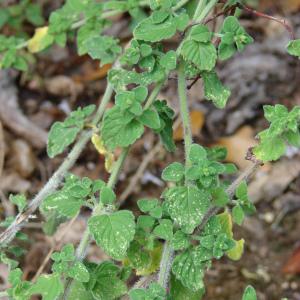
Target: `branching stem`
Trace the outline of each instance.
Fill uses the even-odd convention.
[[[232,182],[232,183],[226,190],[226,191],[231,201],[233,197],[237,188],[241,183],[243,181],[249,181],[249,180],[256,171],[262,164],[262,162],[260,161],[256,161],[242,173],[240,175],[236,180]],[[196,229],[193,233],[199,235],[202,231],[207,223],[211,217],[219,213],[222,209],[221,207],[212,206],[207,212],[203,218],[203,219],[201,223]]]
[[[111,174],[108,181],[107,186],[113,189],[115,185],[118,180],[119,175],[129,151],[130,147],[125,147],[122,151],[118,159],[115,163]],[[76,261],[82,261],[86,254],[90,241],[90,233],[88,227],[87,227],[83,235],[79,245],[76,251]],[[149,96],[144,106],[144,110],[145,109],[149,108],[155,100],[164,83],[164,80],[157,84]],[[73,281],[71,278],[66,281],[64,293],[61,299],[67,300],[68,298]],[[93,208],[92,216],[93,216],[102,214],[103,210],[102,204],[100,203]]]
[[[83,131],[67,157],[45,185],[40,191],[32,200],[29,204],[27,209],[23,212],[18,215],[14,221],[5,231],[1,233],[0,238],[0,247],[3,247],[9,243],[15,236],[17,232],[21,229],[23,225],[28,219],[35,211],[40,205],[45,198],[50,194],[55,191],[65,176],[67,172],[71,169],[78,158],[80,154],[90,139],[92,135],[92,130]],[[108,84],[100,105],[92,121],[94,125],[98,124],[102,117],[104,113],[106,107],[111,98],[113,90],[112,86]]]

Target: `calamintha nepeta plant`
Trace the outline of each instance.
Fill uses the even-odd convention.
[[[113,68],[109,71],[107,87],[100,105],[96,110],[94,105],[78,109],[62,122],[54,123],[49,133],[47,152],[50,158],[63,153],[68,146],[75,142],[66,159],[39,193],[28,204],[24,195],[14,195],[9,198],[20,209],[17,218],[4,220],[7,228],[0,236],[1,248],[1,261],[10,267],[9,281],[12,287],[0,294],[15,300],[27,300],[33,295],[41,295],[44,300],[65,299],[100,300],[127,299],[135,300],[184,299],[201,299],[205,292],[203,280],[206,270],[211,267],[212,260],[226,256],[233,260],[241,259],[245,240],[234,240],[233,223],[241,225],[245,216],[254,213],[255,209],[247,195],[247,180],[263,162],[276,160],[285,153],[286,145],[300,146],[300,107],[294,107],[290,112],[282,105],[264,106],[265,117],[270,123],[270,127],[259,134],[259,144],[248,152],[248,157],[254,164],[230,184],[223,180],[224,175],[237,173],[235,165],[221,163],[226,156],[226,148],[206,148],[192,142],[186,87],[187,80],[203,79],[205,98],[210,101],[218,108],[224,108],[230,96],[230,90],[220,82],[215,67],[218,60],[227,60],[254,40],[237,20],[240,10],[249,8],[237,0],[222,1],[214,0],[139,0],[119,1],[67,0],[63,7],[51,13],[48,25],[37,29],[35,34],[29,41],[22,38],[0,36],[1,68],[13,67],[26,72],[29,54],[39,52],[55,44],[64,47],[70,33],[74,31],[79,55],[88,54],[94,59],[99,59],[102,64],[113,63]],[[130,148],[143,134],[146,126],[159,136],[167,151],[176,151],[172,136],[172,129],[174,113],[165,100],[158,99],[159,92],[168,81],[170,74],[177,76],[178,98],[184,134],[185,162],[174,162],[163,170],[162,179],[169,183],[159,199],[148,198],[140,199],[137,204],[142,214],[136,218],[131,211],[119,209],[119,204],[113,189]],[[27,237],[19,231],[33,212],[38,208],[46,219],[44,231],[49,234],[54,232],[59,224],[76,217],[83,206],[90,208],[92,212],[78,248],[71,244],[64,245],[61,251],[52,254],[52,273],[38,277],[34,282],[23,281],[21,269],[12,257],[21,252],[11,245],[13,238],[23,239]],[[78,177],[68,173],[84,147],[90,140],[105,158],[105,166],[110,175],[108,182]],[[123,49],[116,38],[103,34],[104,29],[111,25],[110,17],[127,11],[132,19],[133,38]],[[92,238],[112,260],[95,263],[89,262],[84,258]],[[213,18],[207,19],[215,7],[222,11],[217,15],[226,15],[221,27],[214,33],[206,24]],[[180,41],[177,48],[166,51],[162,42],[179,33]],[[291,55],[300,56],[300,40],[292,39],[287,48]],[[256,300],[255,290],[250,286],[244,291],[243,300]],[[142,277],[129,287],[128,281],[132,282],[132,274]],[[114,93],[115,106],[108,109],[107,105]],[[283,24],[292,33],[286,22],[269,17]],[[122,150],[116,159],[114,152],[118,147]]]

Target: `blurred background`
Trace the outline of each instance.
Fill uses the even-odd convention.
[[[48,130],[53,122],[64,119],[70,112],[79,106],[99,103],[106,85],[106,75],[110,65],[99,67],[99,61],[93,61],[87,56],[77,56],[74,40],[71,35],[67,47],[63,48],[56,46],[35,56],[28,57],[30,68],[24,73],[11,70],[0,71],[0,220],[16,215],[16,209],[8,200],[10,193],[24,193],[29,199],[39,191],[63,160],[64,154],[50,160],[45,151]],[[284,158],[273,164],[268,164],[259,170],[249,185],[250,197],[257,207],[257,214],[246,220],[243,226],[235,228],[236,239],[243,237],[246,242],[245,253],[240,261],[232,262],[225,258],[215,262],[206,275],[207,292],[204,300],[226,299],[235,300],[240,299],[243,290],[248,283],[257,288],[259,300],[276,300],[286,297],[291,300],[300,300],[300,151],[290,147]],[[228,147],[228,161],[233,162],[242,170],[249,164],[244,158],[248,148],[256,143],[255,135],[268,125],[263,117],[262,105],[281,103],[290,108],[300,104],[300,65],[297,59],[288,55],[285,50],[290,35],[281,24],[244,12],[241,17],[241,22],[256,41],[243,52],[228,61],[218,64],[219,74],[223,82],[232,89],[232,95],[225,110],[219,110],[203,99],[201,79],[189,91],[189,102],[194,140],[206,146],[218,145]],[[177,148],[176,154],[167,153],[149,130],[134,146],[121,175],[116,191],[124,206],[137,212],[136,199],[147,196],[159,197],[164,185],[160,178],[161,171],[169,163],[183,158],[182,129],[175,120],[174,132]],[[27,281],[33,279],[51,249],[59,250],[66,242],[78,243],[90,212],[84,209],[72,226],[65,230],[65,225],[61,225],[53,236],[46,236],[43,232],[43,218],[37,213],[24,228],[30,240],[21,245],[27,250],[18,257]],[[0,5],[0,34],[31,37],[35,27],[44,25],[51,11],[61,6],[63,2],[58,0],[24,1],[1,0]],[[300,0],[248,0],[247,4],[262,12],[284,19],[295,29],[296,37],[300,39]],[[104,160],[90,143],[84,151],[76,165],[71,171],[76,175],[108,179],[104,166]],[[106,33],[118,37],[124,45],[132,36],[129,16],[124,14],[113,18],[113,25]],[[167,100],[177,112],[177,99],[176,82],[171,78],[159,97]],[[95,261],[106,258],[103,253],[94,245],[89,249],[88,258]],[[7,287],[8,269],[0,263],[0,291]],[[19,6],[25,3],[39,4],[28,12]],[[166,49],[176,46],[179,36],[165,43]],[[221,16],[209,25],[218,29],[223,20]],[[50,262],[46,261],[42,271],[50,271]]]

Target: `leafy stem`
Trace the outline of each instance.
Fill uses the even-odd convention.
[[[107,187],[114,188],[117,181],[125,160],[128,154],[130,147],[122,148],[122,151],[118,159],[115,163],[112,170],[111,174],[107,183]],[[90,232],[87,226],[79,245],[76,251],[76,260],[81,262],[84,258],[88,247],[90,242]],[[165,81],[163,80],[157,84],[149,96],[144,106],[144,110],[150,107],[155,100],[162,87]],[[61,299],[67,300],[72,284],[74,280],[71,278],[66,281],[64,294]],[[93,210],[92,215],[93,216],[102,214],[102,203],[98,203]],[[110,84],[107,85],[110,86]],[[100,111],[100,106],[99,109]]]

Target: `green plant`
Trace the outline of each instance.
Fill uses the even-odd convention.
[[[63,122],[54,123],[49,134],[47,153],[51,157],[61,154],[66,148],[77,140],[67,158],[37,196],[28,205],[24,196],[12,196],[11,201],[18,206],[20,213],[15,219],[8,219],[3,223],[8,227],[0,236],[2,250],[1,261],[9,265],[11,269],[9,279],[11,287],[1,295],[7,295],[12,299],[30,299],[31,295],[38,294],[44,299],[116,299],[128,295],[131,300],[148,299],[200,299],[205,292],[203,280],[206,271],[212,264],[212,260],[226,256],[234,260],[239,260],[243,252],[244,240],[234,240],[233,223],[241,225],[245,216],[254,213],[255,209],[247,195],[247,180],[260,165],[267,161],[275,160],[284,154],[286,145],[300,146],[300,106],[289,112],[283,105],[264,106],[265,116],[270,123],[269,128],[259,134],[260,142],[248,155],[253,165],[230,184],[223,180],[223,175],[237,173],[235,165],[222,163],[226,155],[226,148],[205,148],[192,142],[186,87],[186,79],[203,79],[205,98],[210,101],[218,108],[224,108],[230,96],[230,90],[220,82],[215,68],[218,59],[226,60],[253,41],[234,15],[227,16],[218,32],[212,32],[206,24],[207,17],[217,4],[225,12],[248,8],[238,1],[201,0],[197,1],[180,0],[118,1],[67,0],[63,7],[51,13],[48,26],[37,29],[35,35],[29,40],[1,36],[1,68],[11,67],[27,70],[26,52],[36,53],[44,50],[56,43],[64,48],[69,35],[74,30],[79,55],[88,54],[91,58],[100,60],[101,64],[114,63],[114,67],[109,71],[107,88],[99,107],[89,106],[75,111]],[[136,218],[130,210],[119,210],[119,203],[113,190],[130,148],[144,133],[145,127],[157,134],[168,151],[175,151],[175,145],[172,139],[172,128],[174,113],[165,100],[158,99],[159,91],[167,81],[170,72],[177,73],[179,106],[184,131],[185,163],[175,162],[164,168],[161,179],[172,184],[162,192],[161,199],[146,198],[138,200],[138,207],[143,214]],[[52,274],[42,275],[34,282],[22,281],[22,272],[10,255],[20,255],[20,251],[9,245],[13,238],[27,238],[19,232],[30,214],[39,208],[46,219],[45,232],[52,233],[59,224],[77,216],[84,205],[92,210],[86,229],[76,250],[73,245],[65,245],[60,251],[52,254]],[[108,182],[77,177],[67,173],[89,140],[106,159],[106,167],[110,174]],[[108,17],[128,11],[133,21],[133,38],[123,50],[118,39],[103,34],[104,29],[111,25]],[[85,261],[85,254],[92,238],[111,259],[98,264]],[[162,42],[178,33],[182,37],[177,49],[165,51]],[[292,40],[288,46],[288,53],[300,57],[300,40]],[[247,287],[242,300],[253,300],[257,298],[253,287]],[[126,284],[132,273],[144,277],[132,286]],[[109,109],[105,108],[115,92],[115,105]],[[116,147],[123,149],[118,158],[114,161]]]

